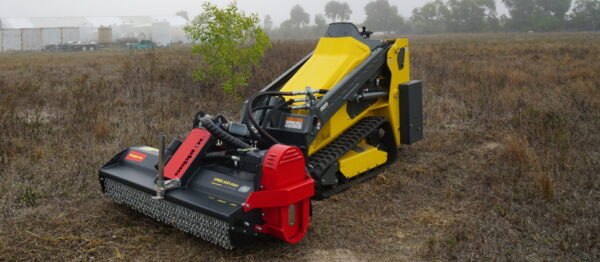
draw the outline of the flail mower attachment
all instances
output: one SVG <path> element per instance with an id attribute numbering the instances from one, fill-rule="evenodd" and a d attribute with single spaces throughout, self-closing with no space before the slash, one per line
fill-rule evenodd
<path id="1" fill-rule="evenodd" d="M 304 154 L 294 146 L 275 144 L 267 150 L 258 150 L 227 134 L 215 125 L 210 116 L 201 117 L 204 124 L 196 125 L 183 142 L 175 140 L 165 149 L 162 135 L 159 149 L 146 146 L 140 146 L 128 148 L 115 156 L 99 170 L 101 184 L 104 193 L 116 202 L 127 206 L 159 221 L 169 224 L 227 249 L 232 249 L 239 239 L 243 239 L 243 235 L 275 237 L 291 243 L 299 242 L 306 232 L 310 221 L 310 199 L 314 194 L 314 181 L 306 172 Z M 217 141 L 229 142 L 229 146 L 217 145 Z"/>

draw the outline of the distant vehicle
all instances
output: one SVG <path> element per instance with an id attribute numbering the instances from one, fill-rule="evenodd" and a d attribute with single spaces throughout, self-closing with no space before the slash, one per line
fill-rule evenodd
<path id="1" fill-rule="evenodd" d="M 46 45 L 43 50 L 50 51 L 95 51 L 100 49 L 104 46 L 98 44 L 94 42 L 81 42 L 77 41 L 79 42 L 70 42 L 63 44 L 56 44 Z"/>
<path id="2" fill-rule="evenodd" d="M 132 50 L 144 49 L 155 48 L 159 47 L 159 45 L 151 40 L 141 40 L 140 42 L 132 43 L 128 43 L 127 45 L 127 49 Z"/>

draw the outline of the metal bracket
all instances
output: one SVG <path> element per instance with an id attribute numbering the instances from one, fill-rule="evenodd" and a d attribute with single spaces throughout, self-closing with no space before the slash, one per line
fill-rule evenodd
<path id="1" fill-rule="evenodd" d="M 164 173 L 164 167 L 165 139 L 165 135 L 160 133 L 159 138 L 159 145 L 158 166 L 157 177 L 155 182 L 155 186 L 156 194 L 153 198 L 154 199 L 163 199 L 164 197 L 165 188 Z"/>
<path id="2" fill-rule="evenodd" d="M 158 168 L 157 177 L 155 182 L 155 186 L 156 194 L 152 199 L 158 200 L 164 198 L 165 191 L 171 189 L 176 188 L 181 186 L 181 182 L 179 178 L 177 179 L 165 180 L 164 174 L 165 160 L 165 135 L 160 133 L 159 140 L 159 147 L 158 164 Z"/>

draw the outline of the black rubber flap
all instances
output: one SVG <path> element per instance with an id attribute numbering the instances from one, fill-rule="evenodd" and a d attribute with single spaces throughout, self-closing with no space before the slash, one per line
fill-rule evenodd
<path id="1" fill-rule="evenodd" d="M 423 130 L 422 87 L 421 81 L 414 80 L 400 85 L 400 95 L 401 99 L 400 103 L 400 118 L 401 144 L 411 144 L 423 139 Z"/>

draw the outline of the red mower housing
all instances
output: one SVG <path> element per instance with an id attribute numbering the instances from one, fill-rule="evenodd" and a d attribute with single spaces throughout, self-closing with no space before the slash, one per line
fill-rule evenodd
<path id="1" fill-rule="evenodd" d="M 311 208 L 310 199 L 314 194 L 314 181 L 306 172 L 304 156 L 299 148 L 281 144 L 276 144 L 269 149 L 264 158 L 260 183 L 260 190 L 251 193 L 244 205 L 244 211 L 247 212 L 253 209 L 261 208 L 265 224 L 255 226 L 255 231 L 267 234 L 290 243 L 295 243 L 301 240 L 306 233 L 310 222 Z"/>

